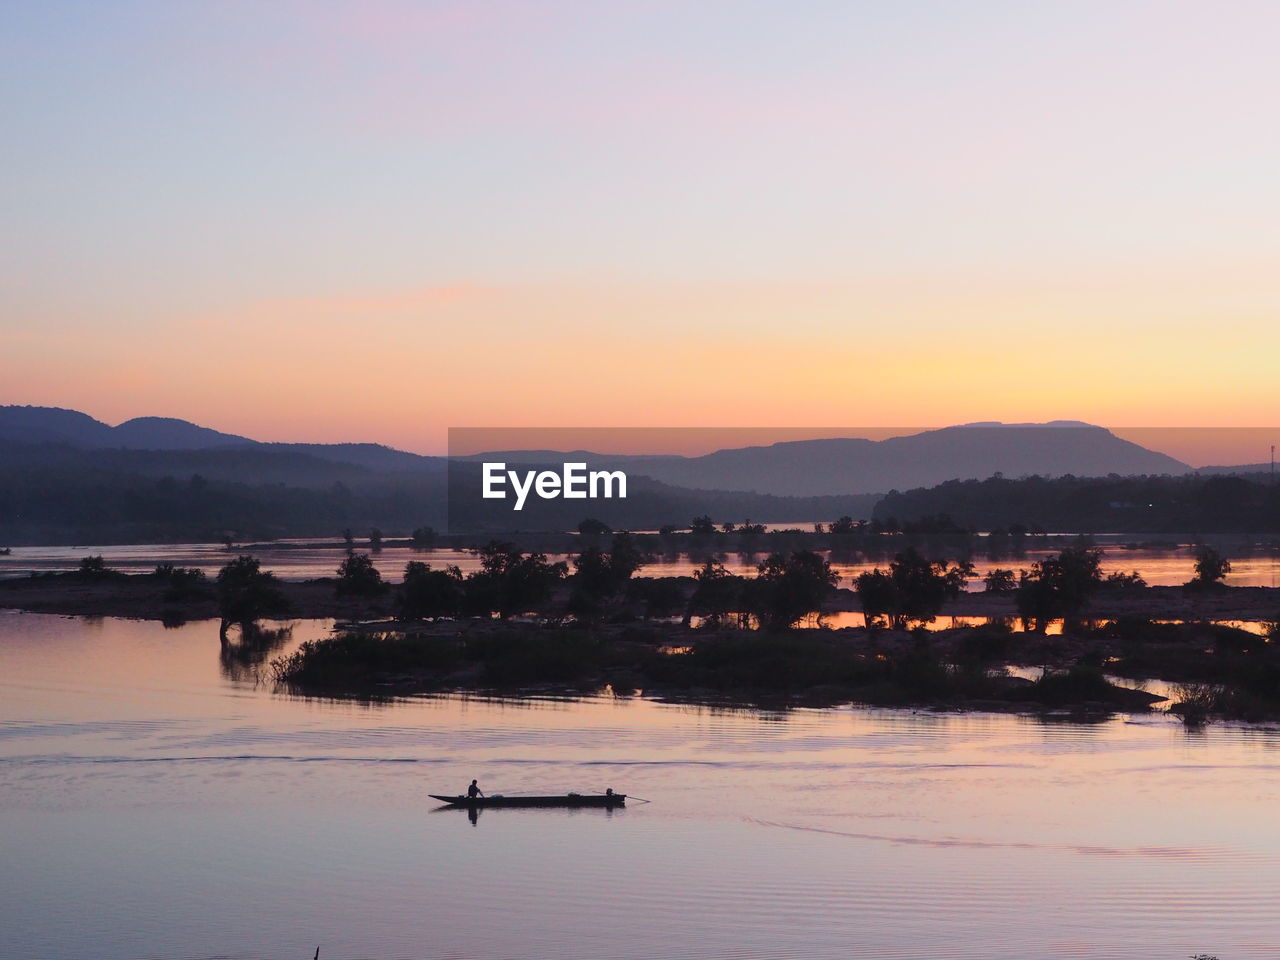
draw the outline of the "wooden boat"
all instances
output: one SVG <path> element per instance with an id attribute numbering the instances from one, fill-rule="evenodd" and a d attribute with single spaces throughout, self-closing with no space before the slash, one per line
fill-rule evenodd
<path id="1" fill-rule="evenodd" d="M 596 795 L 571 793 L 565 795 L 543 796 L 514 796 L 494 795 L 471 798 L 464 796 L 428 795 L 446 805 L 461 807 L 610 807 L 621 806 L 625 804 L 626 795 L 617 793 Z"/>

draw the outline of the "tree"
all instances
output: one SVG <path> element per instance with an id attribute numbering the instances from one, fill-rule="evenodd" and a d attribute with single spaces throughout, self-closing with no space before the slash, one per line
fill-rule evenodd
<path id="1" fill-rule="evenodd" d="M 379 528 L 375 527 L 370 531 L 369 538 L 370 546 L 373 552 L 378 552 L 382 549 L 383 533 Z"/>
<path id="2" fill-rule="evenodd" d="M 839 536 L 846 536 L 856 533 L 863 523 L 859 522 L 855 522 L 851 516 L 843 515 L 829 525 L 828 532 Z"/>
<path id="3" fill-rule="evenodd" d="M 687 604 L 684 622 L 687 627 L 695 616 L 703 617 L 705 626 L 712 629 L 718 629 L 726 617 L 743 609 L 743 590 L 745 579 L 729 572 L 722 563 L 707 559 L 702 567 L 694 572 L 695 587 Z"/>
<path id="4" fill-rule="evenodd" d="M 612 528 L 607 524 L 597 519 L 591 518 L 585 518 L 579 523 L 577 528 L 580 536 L 585 537 L 600 537 L 612 533 Z"/>
<path id="5" fill-rule="evenodd" d="M 533 553 L 526 555 L 513 544 L 499 541 L 492 541 L 480 550 L 481 570 L 471 575 L 467 581 L 467 600 L 475 609 L 488 613 L 497 611 L 504 620 L 514 614 L 528 612 L 538 608 L 548 599 L 555 584 L 566 576 L 568 567 L 565 562 L 550 563 L 544 553 Z"/>
<path id="6" fill-rule="evenodd" d="M 79 577 L 87 579 L 102 579 L 118 574 L 107 566 L 102 555 L 84 556 L 80 561 L 77 573 Z"/>
<path id="7" fill-rule="evenodd" d="M 813 551 L 794 551 L 788 556 L 774 553 L 758 566 L 758 576 L 748 583 L 750 606 L 762 627 L 770 631 L 788 629 L 809 613 L 821 613 L 821 605 L 840 578 L 832 569 L 828 560 Z"/>
<path id="8" fill-rule="evenodd" d="M 1101 550 L 1089 547 L 1065 548 L 1059 555 L 1032 564 L 1032 569 L 1021 574 L 1016 598 L 1019 614 L 1025 626 L 1043 630 L 1051 619 L 1075 617 L 1087 606 L 1091 595 L 1103 581 L 1100 570 Z"/>
<path id="9" fill-rule="evenodd" d="M 602 613 L 606 602 L 619 594 L 636 571 L 642 566 L 646 559 L 627 532 L 615 535 L 609 552 L 605 553 L 595 546 L 587 548 L 574 561 L 575 573 L 568 611 L 580 620 L 597 619 Z"/>
<path id="10" fill-rule="evenodd" d="M 338 578 L 336 589 L 337 595 L 358 596 L 376 596 L 386 589 L 381 574 L 374 565 L 370 555 L 357 553 L 353 551 L 348 553 L 337 570 Z"/>
<path id="11" fill-rule="evenodd" d="M 716 531 L 716 525 L 708 515 L 702 515 L 693 519 L 691 523 L 691 533 L 696 536 L 701 537 L 712 536 Z"/>
<path id="12" fill-rule="evenodd" d="M 429 564 L 419 561 L 409 561 L 405 568 L 403 581 L 397 595 L 399 618 L 407 620 L 455 616 L 461 609 L 464 597 L 464 579 L 459 567 L 451 565 L 442 570 L 433 570 Z"/>
<path id="13" fill-rule="evenodd" d="M 854 588 L 863 609 L 865 623 L 868 628 L 876 626 L 882 617 L 892 624 L 899 613 L 901 603 L 898 591 L 890 573 L 877 569 L 859 574 L 854 580 Z"/>
<path id="14" fill-rule="evenodd" d="M 429 526 L 419 527 L 414 529 L 411 535 L 411 539 L 413 547 L 419 549 L 426 549 L 432 547 L 435 543 L 437 539 L 437 533 L 435 529 Z"/>
<path id="15" fill-rule="evenodd" d="M 895 555 L 887 574 L 877 569 L 856 578 L 854 584 L 869 625 L 876 619 L 885 616 L 895 629 L 905 629 L 910 621 L 925 623 L 935 620 L 946 601 L 956 598 L 963 590 L 966 581 L 974 572 L 972 562 L 962 561 L 952 564 L 945 560 L 930 560 L 921 555 L 914 547 Z"/>
<path id="16" fill-rule="evenodd" d="M 219 634 L 221 640 L 226 643 L 228 627 L 237 623 L 244 628 L 250 627 L 260 618 L 287 613 L 288 603 L 279 586 L 279 582 L 272 573 L 261 571 L 259 559 L 243 554 L 225 565 L 217 575 L 217 598 L 221 620 Z"/>
<path id="17" fill-rule="evenodd" d="M 1216 550 L 1206 545 L 1201 545 L 1196 549 L 1194 568 L 1194 578 L 1185 585 L 1195 589 L 1211 589 L 1219 586 L 1225 575 L 1231 571 L 1231 563 Z"/>
<path id="18" fill-rule="evenodd" d="M 986 592 L 996 594 L 1005 594 L 1014 592 L 1017 588 L 1017 580 L 1014 571 L 1010 569 L 994 568 L 984 576 L 983 581 Z"/>

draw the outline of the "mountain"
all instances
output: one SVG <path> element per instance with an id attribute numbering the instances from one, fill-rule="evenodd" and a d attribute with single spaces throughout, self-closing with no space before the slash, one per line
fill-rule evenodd
<path id="1" fill-rule="evenodd" d="M 60 443 L 82 448 L 101 446 L 105 444 L 112 428 L 105 424 L 81 412 L 59 408 L 11 405 L 0 407 L 0 439 L 23 443 Z"/>
<path id="2" fill-rule="evenodd" d="M 224 433 L 179 419 L 160 417 L 138 417 L 110 428 L 109 441 L 98 445 L 132 449 L 171 450 L 214 449 L 255 445 L 256 441 L 243 437 Z"/>
<path id="3" fill-rule="evenodd" d="M 223 433 L 179 419 L 164 417 L 138 417 L 113 427 L 81 412 L 59 408 L 9 405 L 0 407 L 0 439 L 29 444 L 63 444 L 82 449 L 121 448 L 144 450 L 187 450 L 250 446 L 257 442 L 247 438 Z"/>
<path id="4" fill-rule="evenodd" d="M 880 441 L 847 438 L 781 442 L 771 445 L 719 450 L 699 457 L 616 457 L 579 452 L 572 455 L 596 469 L 608 466 L 684 488 L 746 491 L 784 496 L 820 496 L 861 494 L 930 486 L 952 479 L 983 479 L 999 472 L 1009 477 L 1074 475 L 1081 476 L 1184 474 L 1191 469 L 1187 464 L 1115 436 L 1104 428 L 1074 421 L 1055 421 L 1043 424 L 978 423 L 944 428 Z M 486 454 L 472 459 L 504 459 L 509 462 L 544 463 L 561 461 L 570 455 L 542 451 L 522 453 L 506 451 L 501 454 Z"/>
<path id="5" fill-rule="evenodd" d="M 329 477 L 331 471 L 317 467 L 317 461 L 379 473 L 444 472 L 444 458 L 418 455 L 371 443 L 316 444 L 312 443 L 266 443 L 204 427 L 181 419 L 165 417 L 138 417 L 113 427 L 77 411 L 59 408 L 26 406 L 0 406 L 0 441 L 28 445 L 62 445 L 81 450 L 178 451 L 256 451 L 264 456 L 213 459 L 188 457 L 194 471 L 213 476 L 241 470 L 248 482 L 281 482 L 311 470 L 317 480 Z M 151 475 L 167 463 L 163 458 L 137 458 L 141 471 Z M 173 473 L 183 471 L 182 457 L 168 461 Z"/>

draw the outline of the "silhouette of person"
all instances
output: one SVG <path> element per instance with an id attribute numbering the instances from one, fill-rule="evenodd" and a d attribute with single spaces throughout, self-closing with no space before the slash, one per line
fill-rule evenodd
<path id="1" fill-rule="evenodd" d="M 483 797 L 484 795 L 478 786 L 476 779 L 473 779 L 468 789 L 467 793 L 468 799 L 473 799 L 477 797 Z"/>

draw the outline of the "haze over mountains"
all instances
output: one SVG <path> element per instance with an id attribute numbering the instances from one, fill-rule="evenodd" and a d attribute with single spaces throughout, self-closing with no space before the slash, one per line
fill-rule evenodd
<path id="1" fill-rule="evenodd" d="M 967 424 L 878 441 L 859 439 L 807 440 L 720 450 L 701 456 L 612 456 L 588 452 L 520 451 L 478 455 L 468 459 L 497 459 L 531 465 L 581 458 L 594 468 L 610 466 L 666 484 L 697 490 L 741 491 L 799 497 L 882 493 L 890 490 L 929 486 L 952 479 L 986 478 L 998 472 L 1010 477 L 1024 476 L 1181 474 L 1191 469 L 1186 463 L 1119 438 L 1104 428 L 1073 421 L 1057 421 L 1046 424 Z M 63 446 L 81 450 L 118 452 L 109 459 L 121 468 L 131 460 L 142 474 L 181 471 L 188 460 L 202 474 L 247 482 L 329 483 L 352 473 L 335 465 L 373 474 L 441 473 L 447 459 L 408 453 L 377 444 L 264 443 L 171 418 L 142 416 L 113 427 L 77 411 L 40 407 L 0 406 L 0 441 L 40 448 Z"/>
<path id="2" fill-rule="evenodd" d="M 1187 475 L 1191 468 L 1176 459 L 1119 438 L 1103 428 L 1072 422 L 1021 425 L 971 424 L 882 440 L 820 439 L 718 450 L 702 456 L 605 456 L 589 452 L 517 451 L 455 459 L 417 455 L 377 444 L 264 443 L 172 418 L 142 417 L 113 427 L 75 410 L 0 405 L 0 544 L 165 542 L 337 536 L 346 528 L 403 535 L 424 526 L 456 533 L 573 529 L 587 515 L 630 530 L 685 524 L 703 513 L 719 520 L 789 523 L 850 517 L 868 518 L 891 490 L 912 491 L 915 499 L 892 501 L 928 511 L 935 502 L 918 491 L 947 481 L 1004 477 Z M 540 500 L 519 513 L 480 497 L 480 460 L 503 460 L 511 467 L 553 466 L 572 460 L 627 472 L 629 488 L 626 500 Z"/>
<path id="3" fill-rule="evenodd" d="M 184 472 L 198 472 L 205 476 L 253 482 L 292 482 L 304 485 L 325 484 L 363 473 L 444 473 L 445 458 L 422 456 L 371 443 L 314 444 L 310 443 L 264 443 L 246 437 L 224 433 L 176 418 L 139 417 L 113 427 L 75 410 L 27 406 L 0 406 L 0 442 L 44 449 L 50 458 L 58 454 L 50 446 L 105 453 L 97 460 L 123 466 L 131 462 L 144 474 Z M 27 449 L 24 453 L 29 461 L 38 451 Z"/>
<path id="4" fill-rule="evenodd" d="M 1180 474 L 1192 469 L 1185 463 L 1120 438 L 1103 428 L 1072 421 L 1011 425 L 984 423 L 944 428 L 878 441 L 846 438 L 797 441 L 716 451 L 699 457 L 628 457 L 625 469 L 674 485 L 696 489 L 740 490 L 789 496 L 812 496 L 876 492 L 934 485 L 952 479 L 982 479 L 999 472 L 1009 477 L 1078 475 L 1082 476 Z M 597 456 L 595 463 L 607 463 L 610 458 Z"/>

